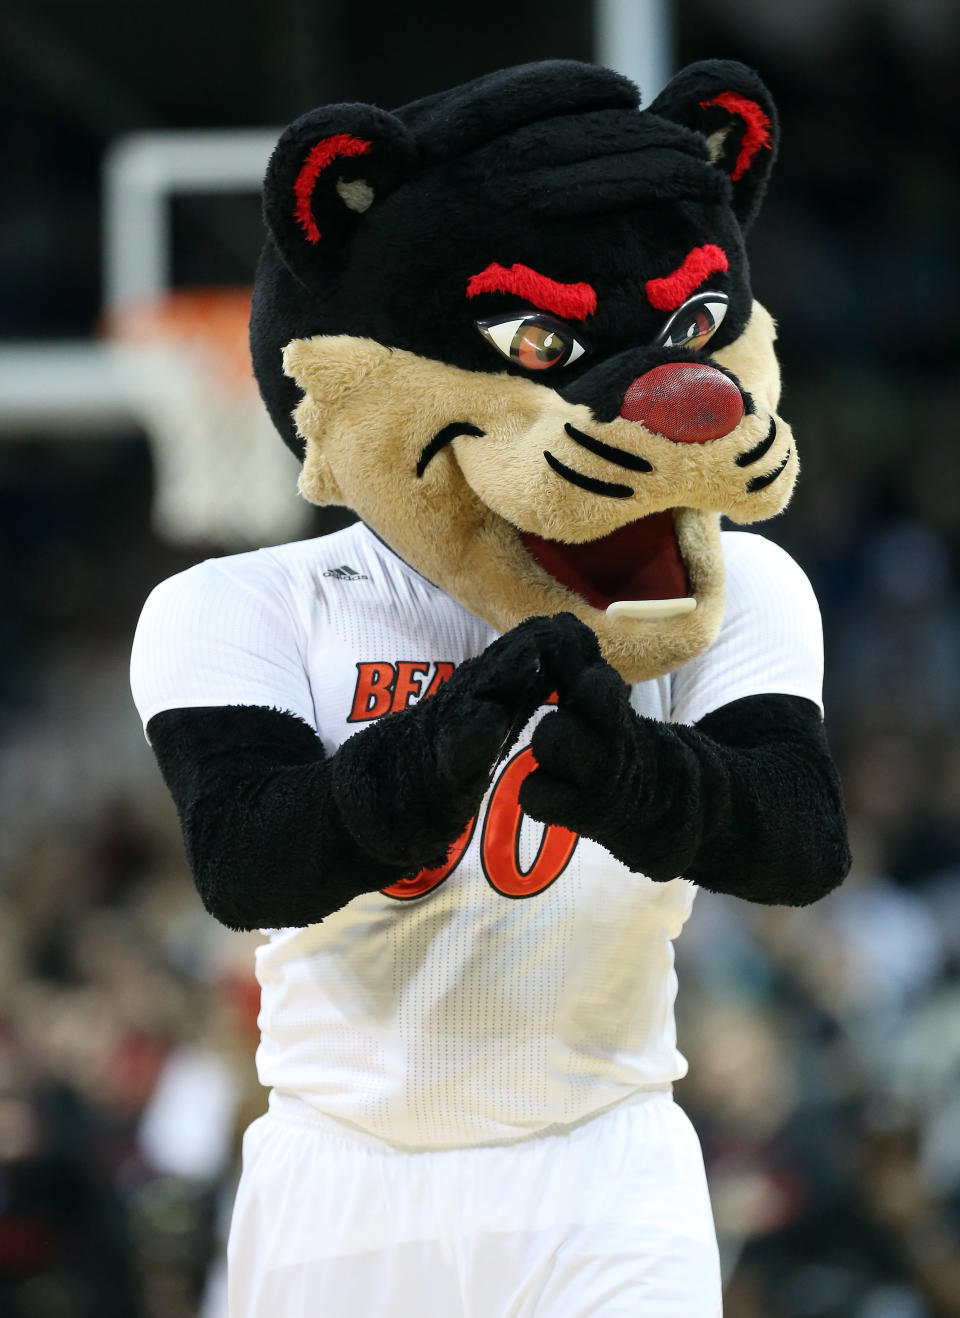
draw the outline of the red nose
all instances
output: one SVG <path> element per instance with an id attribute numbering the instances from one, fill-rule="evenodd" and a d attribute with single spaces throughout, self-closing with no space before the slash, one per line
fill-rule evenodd
<path id="1" fill-rule="evenodd" d="M 620 413 L 623 418 L 642 423 L 650 430 L 678 443 L 701 443 L 725 436 L 737 426 L 744 414 L 744 401 L 740 390 L 730 378 L 711 366 L 687 362 L 674 362 L 655 367 L 634 380 L 626 391 Z"/>

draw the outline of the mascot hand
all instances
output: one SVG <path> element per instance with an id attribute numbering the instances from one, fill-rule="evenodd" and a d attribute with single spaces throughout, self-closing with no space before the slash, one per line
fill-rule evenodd
<path id="1" fill-rule="evenodd" d="M 560 824 L 599 843 L 630 868 L 660 881 L 676 877 L 695 854 L 700 837 L 687 836 L 689 813 L 683 808 L 699 778 L 699 760 L 678 729 L 638 715 L 631 707 L 629 688 L 611 666 L 601 661 L 583 668 L 560 693 L 560 708 L 544 717 L 533 735 L 532 748 L 538 766 L 521 787 L 520 804 L 526 813 L 544 823 Z"/>
<path id="2" fill-rule="evenodd" d="M 403 711 L 387 716 L 344 743 L 331 762 L 333 793 L 342 821 L 359 846 L 376 861 L 404 867 L 410 872 L 440 864 L 479 806 L 498 762 L 531 716 L 555 688 L 565 689 L 582 669 L 599 660 L 599 647 L 593 633 L 569 613 L 525 621 L 490 645 L 484 653 L 463 663 L 434 695 Z"/>

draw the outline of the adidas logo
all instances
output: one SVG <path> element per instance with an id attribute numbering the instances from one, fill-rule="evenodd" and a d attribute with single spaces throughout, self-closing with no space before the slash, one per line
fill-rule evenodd
<path id="1" fill-rule="evenodd" d="M 342 565 L 324 571 L 323 576 L 345 581 L 369 580 L 368 576 L 346 565 Z"/>

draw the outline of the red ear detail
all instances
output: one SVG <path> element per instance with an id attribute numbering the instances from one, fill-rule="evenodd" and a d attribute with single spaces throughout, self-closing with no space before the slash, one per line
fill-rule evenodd
<path id="1" fill-rule="evenodd" d="M 370 152 L 373 143 L 347 133 L 340 133 L 321 140 L 312 147 L 296 178 L 293 189 L 295 197 L 294 218 L 304 231 L 307 241 L 314 245 L 320 241 L 321 234 L 314 217 L 311 206 L 313 191 L 320 173 L 336 158 L 364 155 Z"/>
<path id="2" fill-rule="evenodd" d="M 724 91 L 712 99 L 699 102 L 700 108 L 705 109 L 712 106 L 718 106 L 732 114 L 738 115 L 744 120 L 746 128 L 739 153 L 730 177 L 735 183 L 745 174 L 758 150 L 771 147 L 770 119 L 759 104 L 733 91 Z"/>

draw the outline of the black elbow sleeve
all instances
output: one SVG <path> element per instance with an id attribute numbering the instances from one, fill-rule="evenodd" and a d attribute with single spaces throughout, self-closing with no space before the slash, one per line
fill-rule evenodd
<path id="1" fill-rule="evenodd" d="M 229 706 L 165 711 L 150 720 L 147 731 L 164 778 L 178 810 L 188 861 L 204 906 L 217 920 L 234 929 L 299 926 L 319 921 L 360 894 L 388 886 L 402 876 L 401 869 L 384 865 L 364 854 L 342 824 L 330 791 L 330 762 L 313 730 L 293 715 L 264 708 Z"/>
<path id="2" fill-rule="evenodd" d="M 704 837 L 697 856 L 686 875 L 702 886 L 766 904 L 807 905 L 819 899 L 841 883 L 851 864 L 841 786 L 818 708 L 810 702 L 796 697 L 769 695 L 738 700 L 705 717 L 689 735 L 703 735 Z M 723 794 L 724 810 L 712 810 L 711 798 Z"/>

